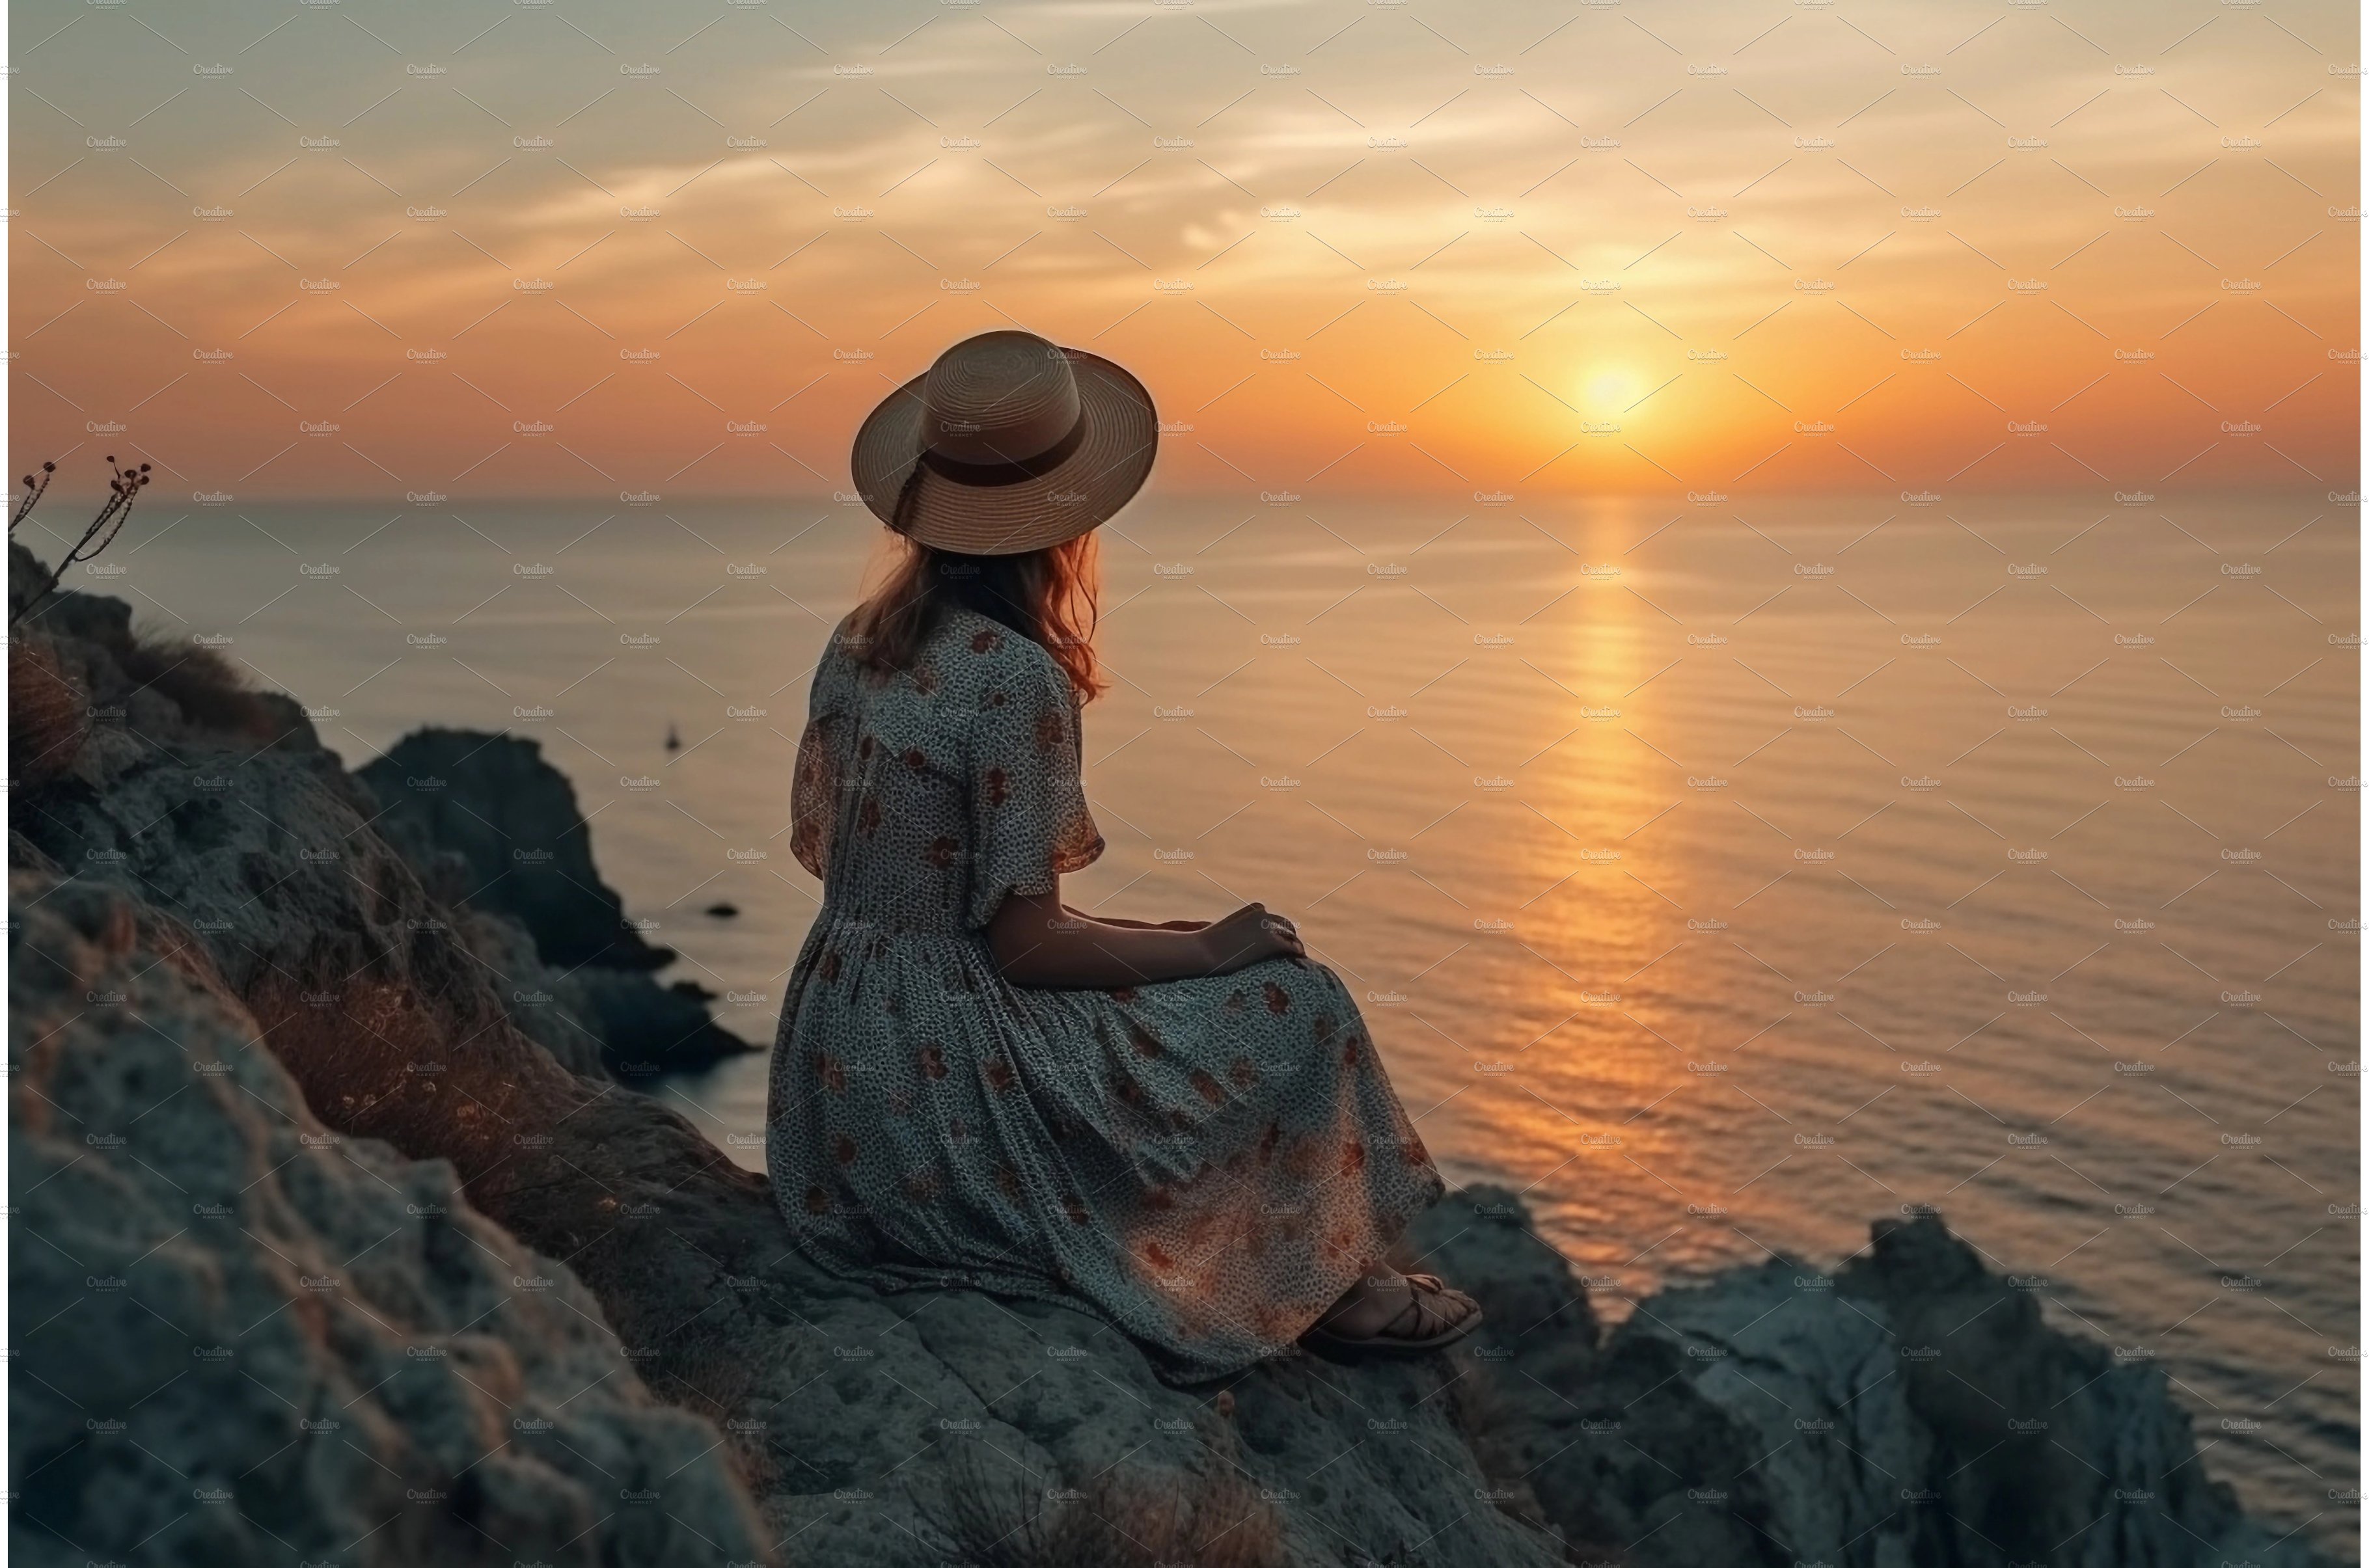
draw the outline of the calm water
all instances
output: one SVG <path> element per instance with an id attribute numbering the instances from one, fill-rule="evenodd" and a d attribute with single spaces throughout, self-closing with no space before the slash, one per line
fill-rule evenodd
<path id="1" fill-rule="evenodd" d="M 2315 500 L 2122 506 L 2046 497 L 1921 506 L 1865 497 L 1757 506 L 1142 503 L 1107 533 L 1104 645 L 1118 687 L 1087 719 L 1088 785 L 1111 847 L 1070 897 L 1109 914 L 1211 916 L 1253 896 L 1288 912 L 1364 1001 L 1404 1098 L 1451 1176 L 1510 1182 L 1584 1271 L 1639 1291 L 1671 1275 L 1787 1252 L 1829 1264 L 1862 1245 L 1871 1218 L 1930 1202 L 1999 1267 L 2044 1277 L 2059 1320 L 2163 1356 L 2221 1473 L 2261 1508 L 2354 1555 L 2357 1429 L 2357 529 L 2352 512 Z M 534 734 L 577 784 L 605 874 L 716 991 L 727 1026 L 764 1041 L 816 892 L 786 851 L 786 789 L 808 674 L 826 626 L 850 605 L 876 530 L 859 509 L 817 501 L 680 507 L 293 508 L 144 514 L 116 551 L 118 591 L 160 632 L 229 631 L 236 656 L 312 705 L 350 766 L 429 721 Z M 745 1164 L 761 1164 L 761 1057 L 664 1090 Z"/>

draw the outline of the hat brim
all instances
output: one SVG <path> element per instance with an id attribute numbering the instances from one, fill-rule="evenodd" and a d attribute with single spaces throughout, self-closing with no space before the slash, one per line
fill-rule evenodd
<path id="1" fill-rule="evenodd" d="M 902 385 L 872 412 L 856 435 L 850 461 L 854 485 L 868 508 L 894 529 L 930 546 L 972 555 L 1016 554 L 1067 541 L 1091 530 L 1120 510 L 1148 479 L 1156 453 L 1160 426 L 1149 391 L 1125 368 L 1082 350 L 1066 349 L 1078 385 L 1084 429 L 1075 451 L 1042 473 L 1001 485 L 965 483 L 924 463 L 923 374 Z"/>

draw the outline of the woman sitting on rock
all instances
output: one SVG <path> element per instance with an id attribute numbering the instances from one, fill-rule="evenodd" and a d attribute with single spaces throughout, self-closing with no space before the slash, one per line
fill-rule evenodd
<path id="1" fill-rule="evenodd" d="M 821 1265 L 879 1288 L 969 1288 L 1001 1295 L 1083 1299 L 1181 1381 L 1230 1374 L 1301 1339 L 1328 1349 L 1421 1352 L 1458 1340 L 1479 1323 L 1477 1304 L 1429 1275 L 1400 1275 L 1382 1261 L 1387 1246 L 1443 1186 L 1392 1090 L 1354 1001 L 1333 971 L 1309 959 L 1292 923 L 1253 903 L 1218 921 L 1151 924 L 1084 915 L 1062 903 L 1061 877 L 1093 863 L 1104 846 L 1082 792 L 1079 705 L 1103 689 L 1093 647 L 1094 528 L 1133 495 L 1151 469 L 1158 423 L 1149 393 L 1114 363 L 1004 330 L 961 342 L 870 415 L 853 445 L 854 483 L 904 551 L 886 585 L 837 628 L 817 669 L 795 777 L 793 850 L 827 890 L 787 988 L 769 1085 L 768 1166 L 795 1240 Z"/>

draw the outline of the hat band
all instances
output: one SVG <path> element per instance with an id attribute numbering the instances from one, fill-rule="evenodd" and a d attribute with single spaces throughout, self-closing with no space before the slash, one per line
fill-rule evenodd
<path id="1" fill-rule="evenodd" d="M 1084 440 L 1087 422 L 1082 407 L 1078 418 L 1067 433 L 1044 451 L 1028 458 L 985 463 L 975 463 L 954 459 L 933 448 L 923 451 L 919 461 L 947 480 L 971 486 L 994 487 L 1016 483 L 1044 475 L 1073 455 Z"/>

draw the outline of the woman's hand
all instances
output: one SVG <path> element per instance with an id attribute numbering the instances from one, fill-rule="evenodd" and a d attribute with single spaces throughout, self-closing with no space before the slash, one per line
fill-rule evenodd
<path id="1" fill-rule="evenodd" d="M 1002 977 L 1014 985 L 1052 989 L 1102 989 L 1227 974 L 1270 958 L 1305 959 L 1305 949 L 1291 921 L 1252 903 L 1216 923 L 1176 921 L 1155 926 L 1134 922 L 1102 921 L 1080 915 L 1061 903 L 1058 885 L 1042 894 L 1008 893 L 984 933 Z"/>
<path id="2" fill-rule="evenodd" d="M 984 933 L 1000 972 L 1013 985 L 1054 989 L 1104 989 L 1202 977 L 1210 974 L 1211 948 L 1202 923 L 1183 921 L 1156 926 L 1137 922 L 1105 921 L 1084 915 L 1060 903 L 1058 885 L 1042 894 L 1008 893 Z"/>
<path id="3" fill-rule="evenodd" d="M 1261 903 L 1253 903 L 1210 925 L 1200 934 L 1208 946 L 1212 976 L 1229 974 L 1254 963 L 1276 957 L 1305 959 L 1306 949 L 1291 920 L 1269 911 Z"/>

